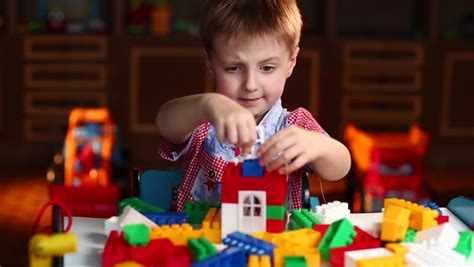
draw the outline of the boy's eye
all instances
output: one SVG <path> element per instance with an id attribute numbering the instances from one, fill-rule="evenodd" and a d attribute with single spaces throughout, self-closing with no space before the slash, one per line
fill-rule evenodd
<path id="1" fill-rule="evenodd" d="M 227 67 L 225 70 L 228 72 L 235 72 L 239 71 L 240 68 L 238 66 L 235 66 L 231 67 Z"/>
<path id="2" fill-rule="evenodd" d="M 262 66 L 261 69 L 263 72 L 270 72 L 274 70 L 275 68 L 274 66 L 264 65 L 266 66 Z"/>

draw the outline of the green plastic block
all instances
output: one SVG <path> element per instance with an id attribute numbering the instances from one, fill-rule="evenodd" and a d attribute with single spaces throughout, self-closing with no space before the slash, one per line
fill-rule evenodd
<path id="1" fill-rule="evenodd" d="M 415 239 L 416 234 L 416 230 L 412 229 L 408 229 L 406 232 L 405 239 L 404 237 L 403 242 L 413 242 Z"/>
<path id="2" fill-rule="evenodd" d="M 468 260 L 472 253 L 472 242 L 473 232 L 471 231 L 461 231 L 459 232 L 460 238 L 454 250 L 467 257 L 466 258 Z"/>
<path id="3" fill-rule="evenodd" d="M 124 233 L 124 238 L 131 246 L 135 246 L 140 245 L 144 246 L 148 244 L 150 240 L 150 231 L 148 227 L 146 225 L 142 224 L 127 224 L 129 225 L 125 225 L 123 229 Z"/>
<path id="4" fill-rule="evenodd" d="M 192 201 L 187 201 L 185 204 L 184 210 L 183 211 L 188 214 L 188 223 L 196 225 L 197 224 L 201 224 L 205 216 L 210 208 L 214 207 L 219 208 L 220 206 L 219 204 L 197 201 L 193 203 Z"/>
<path id="5" fill-rule="evenodd" d="M 217 254 L 217 251 L 213 244 L 208 241 L 207 239 L 203 238 L 196 239 L 191 237 L 188 241 L 188 250 L 191 254 L 194 261 L 197 261 L 205 259 Z"/>
<path id="6" fill-rule="evenodd" d="M 307 267 L 307 264 L 305 258 L 302 256 L 284 256 L 284 266 L 287 267 Z"/>
<path id="7" fill-rule="evenodd" d="M 124 199 L 119 202 L 119 216 L 123 211 L 123 210 L 126 206 L 130 206 L 140 212 L 152 212 L 154 213 L 167 211 L 165 209 L 161 208 L 149 203 L 145 202 L 138 198 L 134 197 L 132 198 L 128 198 Z"/>
<path id="8" fill-rule="evenodd" d="M 322 258 L 329 261 L 330 253 L 330 249 L 349 245 L 353 243 L 353 239 L 357 234 L 352 223 L 348 219 L 344 218 L 335 222 L 331 224 L 320 243 L 319 248 Z"/>
<path id="9" fill-rule="evenodd" d="M 312 229 L 314 224 L 320 224 L 320 221 L 316 218 L 306 209 L 302 209 L 301 211 L 294 209 L 291 211 L 289 227 L 290 230 L 294 230 L 304 228 L 308 228 Z"/>
<path id="10" fill-rule="evenodd" d="M 267 205 L 266 208 L 266 215 L 267 219 L 280 220 L 285 219 L 286 217 L 286 213 L 287 207 L 285 206 Z"/>

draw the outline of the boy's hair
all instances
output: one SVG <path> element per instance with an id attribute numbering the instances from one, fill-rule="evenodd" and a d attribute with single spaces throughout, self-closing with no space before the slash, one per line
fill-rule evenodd
<path id="1" fill-rule="evenodd" d="M 213 43 L 214 39 L 218 34 L 222 34 L 227 39 L 234 39 L 242 43 L 256 36 L 273 36 L 287 45 L 291 56 L 296 50 L 300 40 L 302 21 L 300 13 L 295 0 L 207 0 L 205 3 L 201 12 L 200 25 L 200 36 L 207 54 L 210 55 L 213 49 Z"/>

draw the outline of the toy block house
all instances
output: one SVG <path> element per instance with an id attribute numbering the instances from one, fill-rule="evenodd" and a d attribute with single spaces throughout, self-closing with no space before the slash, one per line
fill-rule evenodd
<path id="1" fill-rule="evenodd" d="M 278 171 L 268 172 L 264 170 L 259 164 L 257 159 L 251 159 L 238 164 L 231 162 L 226 166 L 222 179 L 221 210 L 221 228 L 222 238 L 234 231 L 240 231 L 245 233 L 260 232 L 264 231 L 269 232 L 280 232 L 284 231 L 286 222 L 286 212 L 288 188 L 287 176 L 279 174 Z"/>

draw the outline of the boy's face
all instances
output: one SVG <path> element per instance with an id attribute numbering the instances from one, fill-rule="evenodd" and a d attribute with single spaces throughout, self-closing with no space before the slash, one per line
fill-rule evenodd
<path id="1" fill-rule="evenodd" d="M 297 50 L 292 56 L 286 45 L 273 37 L 251 37 L 245 42 L 238 42 L 234 39 L 227 39 L 223 36 L 219 35 L 214 39 L 214 49 L 207 59 L 207 63 L 217 92 L 226 95 L 253 113 L 258 123 L 265 114 L 276 102 L 281 96 L 283 92 L 286 80 L 291 74 L 296 62 Z"/>

